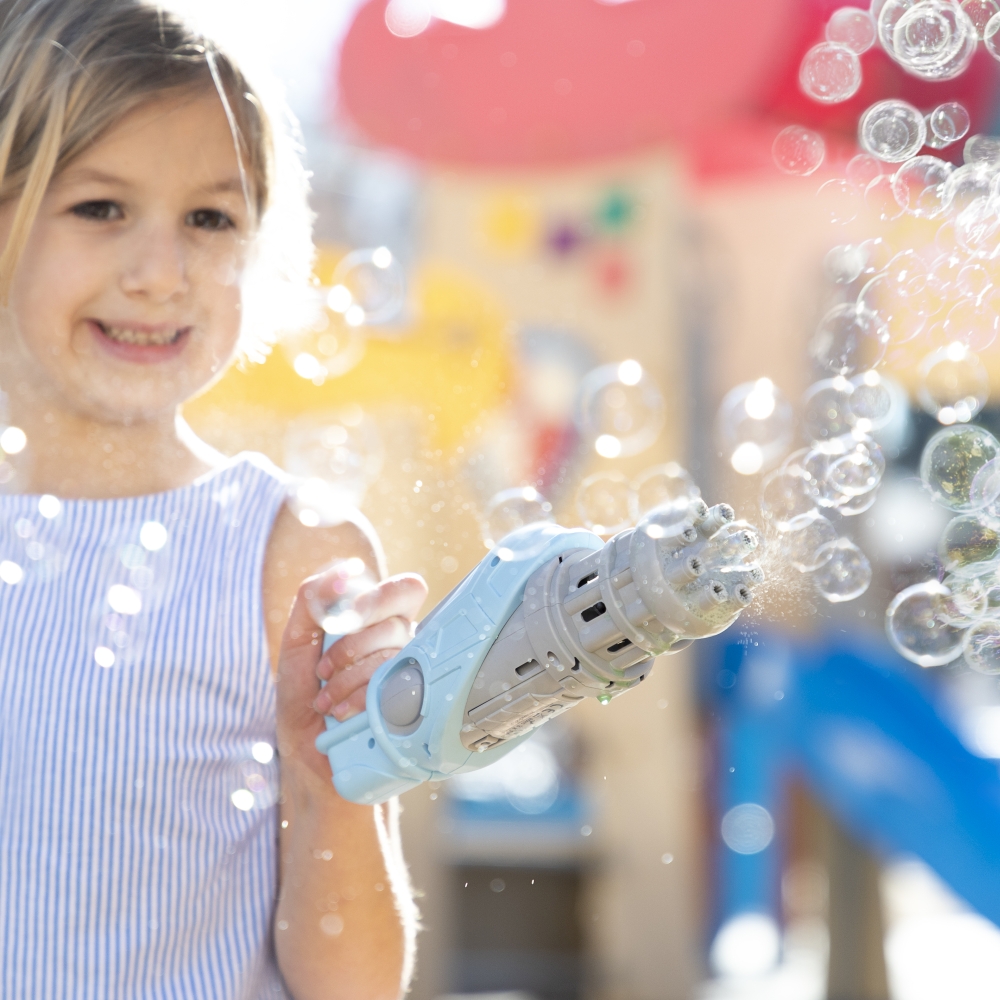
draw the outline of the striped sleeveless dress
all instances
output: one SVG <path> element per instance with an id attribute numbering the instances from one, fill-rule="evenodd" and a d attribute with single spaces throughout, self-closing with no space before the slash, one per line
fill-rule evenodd
<path id="1" fill-rule="evenodd" d="M 0 995 L 7 1000 L 201 1000 L 284 996 L 270 940 L 276 894 L 278 768 L 275 746 L 275 702 L 262 607 L 262 565 L 272 524 L 287 494 L 281 473 L 262 456 L 240 455 L 188 487 L 144 497 L 95 501 L 0 495 Z"/>

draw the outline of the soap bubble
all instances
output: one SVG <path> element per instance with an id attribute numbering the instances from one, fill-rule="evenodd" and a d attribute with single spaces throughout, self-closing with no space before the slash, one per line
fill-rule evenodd
<path id="1" fill-rule="evenodd" d="M 830 484 L 836 491 L 849 497 L 858 496 L 869 492 L 878 486 L 885 469 L 885 460 L 881 449 L 871 438 L 863 441 L 849 441 L 843 454 L 831 456 L 830 462 L 826 477 Z"/>
<path id="2" fill-rule="evenodd" d="M 987 24 L 982 34 L 984 44 L 986 48 L 994 58 L 1000 60 L 1000 12 L 993 15 Z"/>
<path id="3" fill-rule="evenodd" d="M 832 308 L 822 319 L 810 344 L 810 355 L 819 368 L 831 374 L 848 375 L 860 370 L 873 368 L 883 359 L 889 337 L 889 330 L 876 313 L 854 303 L 844 303 Z"/>
<path id="4" fill-rule="evenodd" d="M 845 45 L 829 42 L 825 42 L 814 46 L 805 55 L 800 66 L 799 79 L 801 88 L 806 95 L 819 102 L 828 104 L 841 102 L 853 96 L 859 89 L 862 77 L 861 66 L 857 54 Z"/>
<path id="5" fill-rule="evenodd" d="M 912 249 L 904 249 L 892 257 L 886 267 L 886 275 L 898 289 L 920 287 L 914 283 L 927 279 L 927 263 L 922 256 Z"/>
<path id="6" fill-rule="evenodd" d="M 1000 497 L 1000 459 L 994 459 L 987 462 L 976 472 L 971 484 L 969 502 L 971 509 L 978 510 L 989 507 Z"/>
<path id="7" fill-rule="evenodd" d="M 968 133 L 970 125 L 970 118 L 967 110 L 960 104 L 956 102 L 946 102 L 935 108 L 929 115 L 927 120 L 928 128 L 928 144 L 934 146 L 944 146 L 960 140 Z"/>
<path id="8" fill-rule="evenodd" d="M 849 408 L 855 419 L 855 424 L 859 421 L 867 421 L 866 430 L 878 430 L 887 424 L 892 414 L 892 395 L 878 372 L 870 370 L 851 379 L 853 391 L 848 398 Z"/>
<path id="9" fill-rule="evenodd" d="M 972 299 L 978 299 L 992 287 L 992 274 L 979 263 L 968 263 L 963 266 L 959 272 L 956 283 L 958 291 Z"/>
<path id="10" fill-rule="evenodd" d="M 831 473 L 831 467 L 834 460 L 845 453 L 843 439 L 833 439 L 829 441 L 820 443 L 806 453 L 799 463 L 809 482 L 812 495 L 818 505 L 827 508 L 838 507 L 847 500 L 847 496 L 835 487 Z"/>
<path id="11" fill-rule="evenodd" d="M 828 544 L 837 540 L 837 533 L 832 523 L 817 511 L 795 517 L 789 522 L 787 530 L 782 536 L 782 553 L 795 568 L 802 572 L 810 572 L 818 569 L 833 556 L 833 550 Z"/>
<path id="12" fill-rule="evenodd" d="M 688 472 L 676 463 L 672 462 L 645 470 L 631 484 L 632 519 L 636 521 L 654 508 L 668 504 L 680 506 L 685 506 L 692 500 L 701 496 L 700 490 Z"/>
<path id="13" fill-rule="evenodd" d="M 775 163 L 783 172 L 793 175 L 805 176 L 814 173 L 822 163 L 825 156 L 825 142 L 819 133 L 801 126 L 793 125 L 780 130 L 772 146 L 772 155 Z"/>
<path id="14" fill-rule="evenodd" d="M 895 26 L 903 15 L 918 0 L 873 0 L 871 7 L 871 12 L 876 24 L 876 30 L 878 38 L 882 46 L 889 55 L 895 58 L 894 43 L 893 39 Z"/>
<path id="15" fill-rule="evenodd" d="M 944 297 L 953 290 L 957 283 L 958 277 L 965 263 L 964 256 L 956 252 L 945 252 L 936 257 L 927 272 L 926 289 L 927 294 L 938 299 L 939 305 L 944 305 Z"/>
<path id="16" fill-rule="evenodd" d="M 975 577 L 967 577 L 951 574 L 946 576 L 943 582 L 949 593 L 943 597 L 941 605 L 941 617 L 950 624 L 961 627 L 966 627 L 973 621 L 985 614 L 988 603 L 987 590 L 982 581 Z"/>
<path id="17" fill-rule="evenodd" d="M 977 42 L 977 28 L 962 9 L 948 0 L 888 0 L 881 8 L 877 21 L 878 36 L 886 51 L 910 72 L 927 80 L 953 79 L 967 68 L 974 54 Z"/>
<path id="18" fill-rule="evenodd" d="M 1000 674 L 1000 618 L 985 618 L 973 624 L 966 632 L 962 642 L 965 661 L 972 669 L 980 673 L 990 675 Z"/>
<path id="19" fill-rule="evenodd" d="M 931 69 L 942 65 L 955 56 L 963 41 L 961 30 L 952 14 L 958 11 L 950 3 L 937 0 L 923 0 L 902 14 L 893 30 L 893 55 L 910 70 Z"/>
<path id="20" fill-rule="evenodd" d="M 356 367 L 364 355 L 367 348 L 367 342 L 362 332 L 342 321 L 336 321 L 317 334 L 314 340 L 314 356 L 327 377 L 337 377 L 346 373 Z M 312 380 L 314 374 L 300 371 L 300 365 L 295 365 L 297 373 Z"/>
<path id="21" fill-rule="evenodd" d="M 963 11 L 973 24 L 976 29 L 977 35 L 980 40 L 984 39 L 987 26 L 989 22 L 1000 10 L 1000 4 L 995 0 L 962 0 L 961 7 Z"/>
<path id="22" fill-rule="evenodd" d="M 934 416 L 943 424 L 967 423 L 981 410 L 989 395 L 989 385 L 987 372 L 978 357 L 961 344 L 954 343 L 931 353 L 921 364 L 919 370 L 918 400 L 925 411 Z"/>
<path id="23" fill-rule="evenodd" d="M 963 149 L 963 158 L 966 165 L 975 163 L 995 166 L 1000 165 L 1000 138 L 979 134 L 975 134 L 968 138 Z"/>
<path id="24" fill-rule="evenodd" d="M 856 187 L 863 190 L 874 180 L 882 174 L 882 165 L 878 159 L 869 153 L 858 153 L 846 165 L 845 172 L 847 180 Z"/>
<path id="25" fill-rule="evenodd" d="M 809 387 L 804 396 L 801 411 L 801 421 L 803 429 L 809 440 L 816 442 L 831 440 L 850 432 L 854 421 L 850 401 L 853 391 L 853 386 L 848 380 L 842 377 L 820 381 Z"/>
<path id="26" fill-rule="evenodd" d="M 721 403 L 716 420 L 717 435 L 721 445 L 729 455 L 736 471 L 752 474 L 764 467 L 773 465 L 787 452 L 793 437 L 793 412 L 790 403 L 770 379 L 762 378 L 755 381 L 741 384 L 729 391 Z M 749 453 L 742 461 L 743 468 L 738 468 L 737 455 L 742 452 Z"/>
<path id="27" fill-rule="evenodd" d="M 962 353 L 958 349 L 963 346 L 967 351 L 988 349 L 996 341 L 1000 327 L 1000 318 L 994 309 L 992 303 L 965 292 L 966 297 L 951 308 L 942 326 L 942 331 L 952 344 L 958 345 L 955 349 L 957 356 Z M 967 275 L 971 268 L 962 268 L 960 280 Z M 988 379 L 985 387 L 988 392 Z M 960 356 L 955 360 L 963 360 Z"/>
<path id="28" fill-rule="evenodd" d="M 997 234 L 1000 229 L 1000 219 L 990 198 L 979 198 L 964 209 L 960 211 L 954 221 L 954 230 L 957 242 L 971 253 L 990 252 L 995 248 L 998 242 Z"/>
<path id="29" fill-rule="evenodd" d="M 885 270 L 895 253 L 893 249 L 884 237 L 877 237 L 864 240 L 860 245 L 866 256 L 866 262 L 862 274 L 868 278 Z"/>
<path id="30" fill-rule="evenodd" d="M 876 35 L 875 25 L 869 13 L 856 7 L 843 7 L 833 12 L 826 26 L 825 33 L 826 41 L 845 46 L 858 55 L 868 50 L 874 43 Z"/>
<path id="31" fill-rule="evenodd" d="M 761 805 L 751 802 L 746 802 L 735 806 L 726 812 L 721 821 L 720 831 L 723 842 L 734 852 L 744 855 L 753 855 L 762 851 L 772 842 L 775 831 L 775 824 L 769 812 Z"/>
<path id="32" fill-rule="evenodd" d="M 402 267 L 388 248 L 380 247 L 375 249 L 360 249 L 347 254 L 338 264 L 333 275 L 327 303 L 332 311 L 343 315 L 349 326 L 365 324 L 375 325 L 389 322 L 397 318 L 403 308 L 406 294 L 405 277 Z"/>
<path id="33" fill-rule="evenodd" d="M 377 586 L 377 579 L 361 558 L 354 557 L 335 561 L 330 568 L 310 583 L 305 592 L 306 604 L 314 621 L 329 635 L 346 635 L 357 631 L 364 623 L 362 616 L 356 609 L 356 599 Z"/>
<path id="34" fill-rule="evenodd" d="M 891 99 L 875 103 L 864 112 L 859 123 L 859 141 L 863 149 L 879 159 L 888 162 L 902 162 L 916 155 L 926 141 L 926 125 L 922 114 L 915 107 L 903 101 Z"/>
<path id="35" fill-rule="evenodd" d="M 1000 554 L 1000 535 L 995 530 L 973 515 L 960 515 L 951 520 L 946 527 L 939 542 L 938 551 L 942 563 L 947 570 L 961 575 L 976 574 L 980 572 Z"/>
<path id="36" fill-rule="evenodd" d="M 867 511 L 874 505 L 878 498 L 880 486 L 867 493 L 852 497 L 846 498 L 845 502 L 836 506 L 836 513 L 842 517 L 847 517 L 856 516 Z"/>
<path id="37" fill-rule="evenodd" d="M 577 492 L 575 503 L 576 510 L 584 526 L 601 535 L 612 535 L 631 526 L 631 493 L 628 482 L 622 474 L 617 472 L 600 472 L 584 478 Z"/>
<path id="38" fill-rule="evenodd" d="M 861 212 L 862 200 L 856 188 L 846 180 L 834 177 L 820 185 L 816 196 L 822 205 L 822 210 L 831 225 L 846 225 L 856 220 Z"/>
<path id="39" fill-rule="evenodd" d="M 935 502 L 958 512 L 972 511 L 971 489 L 975 475 L 986 463 L 997 457 L 1000 446 L 992 434 L 976 426 L 947 427 L 935 434 L 926 444 L 921 455 L 920 476 Z"/>
<path id="40" fill-rule="evenodd" d="M 908 4 L 910 8 L 898 21 L 893 31 L 893 55 L 910 72 L 927 80 L 947 80 L 958 76 L 969 66 L 979 40 L 976 27 L 958 5 L 951 0 L 922 0 L 917 4 Z"/>
<path id="41" fill-rule="evenodd" d="M 760 508 L 762 515 L 780 531 L 788 530 L 795 517 L 816 512 L 816 501 L 812 493 L 810 482 L 800 469 L 789 468 L 776 470 L 768 475 L 762 482 L 760 498 Z"/>
<path id="42" fill-rule="evenodd" d="M 871 565 L 864 553 L 850 540 L 842 537 L 824 545 L 816 552 L 816 558 L 824 560 L 822 564 L 813 574 L 813 582 L 818 592 L 829 602 L 836 603 L 851 601 L 862 595 L 869 587 L 872 577 Z"/>
<path id="43" fill-rule="evenodd" d="M 957 214 L 982 198 L 989 198 L 991 193 L 991 184 L 994 174 L 990 167 L 977 163 L 966 163 L 953 170 L 946 180 L 942 194 L 942 200 L 946 209 Z"/>
<path id="44" fill-rule="evenodd" d="M 605 365 L 591 371 L 582 381 L 577 403 L 577 423 L 584 437 L 594 443 L 600 439 L 607 452 L 611 438 L 617 443 L 615 457 L 636 455 L 649 447 L 657 440 L 666 418 L 666 405 L 659 388 L 636 361 L 629 360 L 616 364 Z"/>
<path id="45" fill-rule="evenodd" d="M 850 284 L 860 276 L 865 268 L 867 256 L 862 246 L 858 245 L 841 245 L 831 248 L 824 257 L 823 268 L 826 276 L 833 284 Z"/>
<path id="46" fill-rule="evenodd" d="M 483 513 L 482 533 L 484 542 L 487 548 L 492 549 L 510 532 L 529 524 L 540 522 L 549 522 L 553 521 L 552 506 L 534 487 L 527 486 L 507 489 L 496 494 L 488 503 Z"/>
<path id="47" fill-rule="evenodd" d="M 885 325 L 892 343 L 897 345 L 905 343 L 917 337 L 926 324 L 928 316 L 922 297 L 908 294 L 908 286 L 896 280 L 887 272 L 875 276 L 860 290 L 857 301 L 858 307 L 874 312 Z"/>
<path id="48" fill-rule="evenodd" d="M 908 213 L 917 217 L 933 218 L 941 214 L 945 207 L 943 186 L 953 169 L 952 165 L 935 156 L 926 155 L 914 157 L 902 164 L 892 179 L 892 190 L 897 201 Z"/>
<path id="49" fill-rule="evenodd" d="M 892 188 L 892 178 L 888 175 L 880 175 L 872 180 L 865 189 L 864 199 L 867 207 L 880 221 L 885 222 L 893 221 L 901 217 L 905 211 L 896 198 Z"/>
<path id="50" fill-rule="evenodd" d="M 379 475 L 383 460 L 382 442 L 374 423 L 355 406 L 340 410 L 306 414 L 289 422 L 284 440 L 284 467 L 294 476 L 325 481 L 345 503 L 360 505 L 367 488 Z"/>
<path id="51" fill-rule="evenodd" d="M 893 647 L 905 658 L 922 667 L 940 666 L 956 659 L 962 652 L 963 630 L 950 624 L 943 615 L 945 599 L 951 596 L 948 588 L 938 581 L 930 580 L 907 588 L 895 596 L 886 611 L 886 632 Z"/>

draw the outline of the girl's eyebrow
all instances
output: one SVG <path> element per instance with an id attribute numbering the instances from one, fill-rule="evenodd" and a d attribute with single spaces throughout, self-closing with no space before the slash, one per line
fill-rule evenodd
<path id="1" fill-rule="evenodd" d="M 218 182 L 206 185 L 198 189 L 198 193 L 204 193 L 208 194 L 217 193 L 243 193 L 243 182 L 239 176 L 234 176 Z"/>
<path id="2" fill-rule="evenodd" d="M 133 183 L 121 177 L 106 172 L 93 167 L 80 166 L 71 167 L 64 172 L 60 180 L 66 184 L 93 182 L 122 187 L 134 187 Z M 241 178 L 235 175 L 219 181 L 202 186 L 197 189 L 197 194 L 238 193 L 242 194 L 243 186 Z"/>
<path id="3" fill-rule="evenodd" d="M 100 170 L 94 167 L 78 166 L 68 168 L 58 180 L 64 183 L 73 183 L 94 182 L 127 187 L 133 186 L 130 182 L 123 178 Z"/>

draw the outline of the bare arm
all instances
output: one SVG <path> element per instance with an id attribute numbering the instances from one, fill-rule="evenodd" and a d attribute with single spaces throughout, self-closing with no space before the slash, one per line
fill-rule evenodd
<path id="1" fill-rule="evenodd" d="M 377 541 L 362 522 L 324 529 L 305 529 L 286 511 L 276 523 L 265 571 L 265 604 L 276 672 L 282 795 L 281 808 L 279 898 L 274 933 L 279 967 L 296 1000 L 395 1000 L 406 990 L 412 970 L 417 915 L 400 846 L 395 800 L 381 807 L 359 806 L 342 799 L 333 788 L 328 760 L 314 748 L 314 739 L 324 730 L 323 713 L 345 719 L 363 707 L 365 685 L 375 669 L 403 645 L 427 589 L 417 577 L 388 581 L 365 599 L 370 625 L 321 656 L 323 634 L 309 615 L 302 589 L 323 585 L 320 578 L 295 589 L 302 578 L 337 558 L 362 557 L 376 572 L 381 570 Z M 329 682 L 320 697 L 320 675 Z"/>

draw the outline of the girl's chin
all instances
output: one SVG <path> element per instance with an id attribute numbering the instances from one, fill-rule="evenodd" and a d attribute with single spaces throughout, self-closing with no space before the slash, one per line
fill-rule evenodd
<path id="1" fill-rule="evenodd" d="M 171 342 L 164 344 L 142 344 L 130 343 L 115 339 L 109 336 L 98 323 L 88 320 L 85 324 L 88 335 L 88 347 L 92 345 L 105 354 L 118 360 L 137 365 L 154 365 L 172 361 L 184 352 L 191 339 L 191 327 L 184 328 Z"/>

